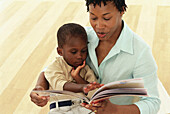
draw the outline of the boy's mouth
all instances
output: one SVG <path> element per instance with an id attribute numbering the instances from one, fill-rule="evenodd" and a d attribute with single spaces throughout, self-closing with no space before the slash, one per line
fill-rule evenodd
<path id="1" fill-rule="evenodd" d="M 82 62 L 77 62 L 74 64 L 78 65 L 82 65 Z"/>
<path id="2" fill-rule="evenodd" d="M 74 63 L 76 64 L 74 65 L 79 66 L 83 64 L 83 61 L 78 61 Z"/>

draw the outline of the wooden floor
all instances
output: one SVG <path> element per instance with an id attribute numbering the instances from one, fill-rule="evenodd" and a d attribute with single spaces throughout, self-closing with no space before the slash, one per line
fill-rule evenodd
<path id="1" fill-rule="evenodd" d="M 56 36 L 55 38 L 56 30 L 63 24 L 69 22 L 75 22 L 85 26 L 90 26 L 84 0 L 0 0 L 0 114 L 45 114 L 49 111 L 48 106 L 41 108 L 35 105 L 30 101 L 29 94 L 32 89 L 35 85 L 39 72 L 53 60 L 56 55 Z M 151 46 L 155 59 L 158 65 L 158 74 L 159 78 L 169 95 L 170 95 L 170 88 L 169 84 L 170 80 L 170 15 L 170 0 L 127 0 L 128 8 L 126 13 L 123 18 L 130 27 L 134 31 L 138 34 L 143 37 L 146 42 Z"/>

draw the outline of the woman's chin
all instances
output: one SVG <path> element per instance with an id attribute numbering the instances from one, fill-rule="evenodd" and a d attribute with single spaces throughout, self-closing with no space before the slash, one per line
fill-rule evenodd
<path id="1" fill-rule="evenodd" d="M 99 37 L 99 40 L 102 41 L 108 40 L 108 38 L 106 37 Z"/>

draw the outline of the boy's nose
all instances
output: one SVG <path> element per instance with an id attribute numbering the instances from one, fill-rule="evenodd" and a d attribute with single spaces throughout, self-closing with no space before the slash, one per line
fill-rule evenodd
<path id="1" fill-rule="evenodd" d="M 77 59 L 82 59 L 82 54 L 80 53 L 77 54 Z"/>

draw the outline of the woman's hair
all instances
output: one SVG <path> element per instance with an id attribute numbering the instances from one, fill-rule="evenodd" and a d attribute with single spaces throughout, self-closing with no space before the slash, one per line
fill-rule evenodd
<path id="1" fill-rule="evenodd" d="M 81 25 L 73 23 L 67 23 L 69 24 L 64 24 L 64 25 L 60 27 L 57 33 L 57 35 L 58 47 L 62 47 L 60 48 L 64 47 L 62 46 L 66 44 L 67 40 L 73 38 L 73 37 L 76 38 L 80 38 L 86 42 L 87 42 L 87 35 L 85 30 Z"/>
<path id="2" fill-rule="evenodd" d="M 125 2 L 125 0 L 90 0 L 86 0 L 87 11 L 89 11 L 89 5 L 92 4 L 94 5 L 94 7 L 97 5 L 101 6 L 101 2 L 105 3 L 103 4 L 106 5 L 107 5 L 107 2 L 109 1 L 113 2 L 116 7 L 120 12 L 125 11 L 126 11 L 127 6 Z"/>

